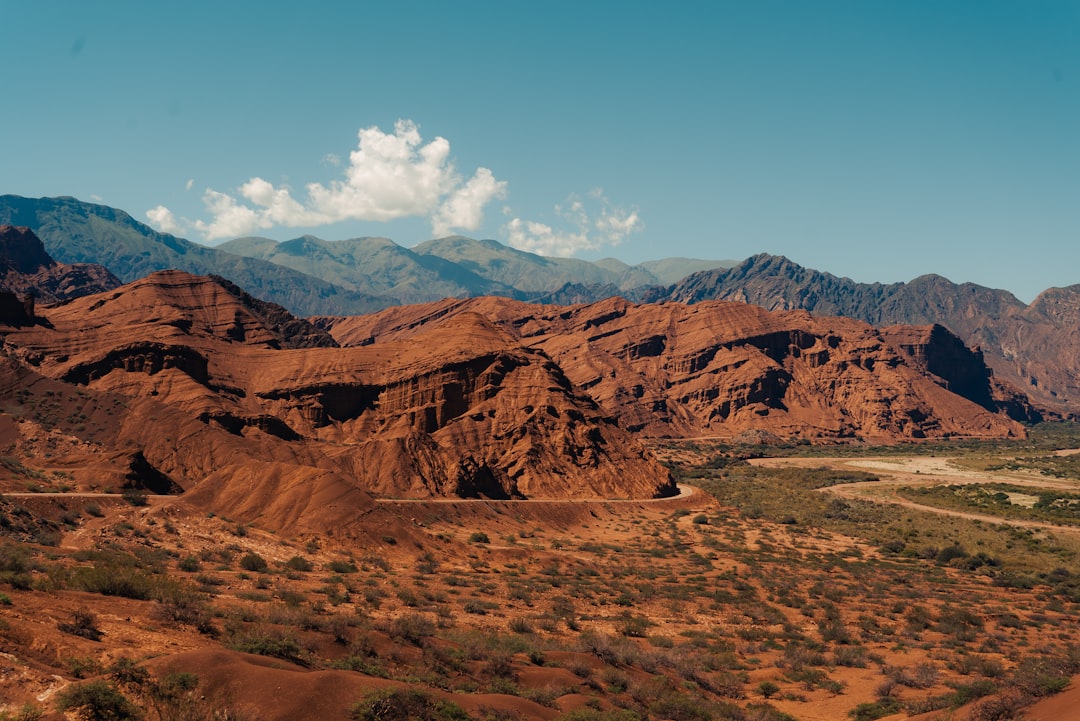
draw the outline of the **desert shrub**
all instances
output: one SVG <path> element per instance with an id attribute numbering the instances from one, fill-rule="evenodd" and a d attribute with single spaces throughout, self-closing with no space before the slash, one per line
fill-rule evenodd
<path id="1" fill-rule="evenodd" d="M 910 607 L 905 614 L 906 627 L 909 633 L 916 633 L 928 629 L 932 626 L 934 620 L 932 612 L 924 606 L 916 604 Z"/>
<path id="2" fill-rule="evenodd" d="M 872 702 L 866 702 L 859 704 L 847 714 L 852 717 L 853 721 L 874 721 L 880 718 L 898 713 L 904 710 L 904 708 L 900 701 L 892 697 L 884 697 Z"/>
<path id="3" fill-rule="evenodd" d="M 267 570 L 268 564 L 264 558 L 254 552 L 250 552 L 241 557 L 239 564 L 242 569 L 253 572 L 263 572 Z"/>
<path id="4" fill-rule="evenodd" d="M 627 614 L 617 623 L 617 629 L 622 635 L 633 637 L 645 637 L 647 629 L 653 624 L 651 620 L 642 615 Z"/>
<path id="5" fill-rule="evenodd" d="M 939 565 L 947 565 L 955 559 L 966 559 L 969 555 L 963 547 L 958 544 L 954 544 L 938 551 L 935 556 L 935 562 Z"/>
<path id="6" fill-rule="evenodd" d="M 649 708 L 650 714 L 657 718 L 673 721 L 711 721 L 716 717 L 714 712 L 713 705 L 701 699 L 685 694 L 676 693 L 667 695 L 651 704 Z M 735 718 L 741 718 L 741 713 Z"/>
<path id="7" fill-rule="evenodd" d="M 327 569 L 336 574 L 349 574 L 356 573 L 358 569 L 353 563 L 345 560 L 333 560 L 327 564 Z"/>
<path id="8" fill-rule="evenodd" d="M 40 721 L 44 715 L 44 711 L 35 705 L 27 702 L 14 713 L 6 712 L 0 712 L 0 721 Z"/>
<path id="9" fill-rule="evenodd" d="M 59 708 L 64 711 L 75 710 L 87 721 L 140 721 L 143 717 L 142 712 L 111 683 L 101 680 L 97 680 L 69 687 L 60 694 L 58 701 Z"/>
<path id="10" fill-rule="evenodd" d="M 530 634 L 534 632 L 534 630 L 528 619 L 521 617 L 516 617 L 510 621 L 510 628 L 514 633 L 525 634 Z"/>
<path id="11" fill-rule="evenodd" d="M 882 672 L 897 683 L 911 688 L 924 689 L 932 687 L 937 681 L 939 673 L 937 667 L 930 663 L 920 663 L 910 667 L 897 666 L 884 668 Z"/>
<path id="12" fill-rule="evenodd" d="M 699 514 L 692 519 L 692 523 L 696 525 L 708 525 L 709 521 L 708 517 L 704 514 Z"/>
<path id="13" fill-rule="evenodd" d="M 8 583 L 12 588 L 21 589 L 29 589 L 31 585 L 30 573 L 31 568 L 30 555 L 27 549 L 13 544 L 5 544 L 0 547 L 0 582 Z"/>
<path id="14" fill-rule="evenodd" d="M 940 618 L 935 626 L 935 630 L 947 635 L 953 636 L 957 641 L 970 641 L 974 640 L 978 629 L 982 628 L 984 624 L 983 620 L 969 609 L 961 608 L 947 608 L 942 611 Z"/>
<path id="15" fill-rule="evenodd" d="M 477 531 L 472 533 L 468 539 L 470 543 L 486 544 L 490 543 L 490 539 L 487 533 L 481 531 Z"/>
<path id="16" fill-rule="evenodd" d="M 308 572 L 314 569 L 313 565 L 309 560 L 297 555 L 290 558 L 285 564 L 288 569 L 301 572 Z"/>
<path id="17" fill-rule="evenodd" d="M 865 647 L 859 646 L 842 646 L 837 648 L 834 654 L 834 664 L 837 666 L 863 668 L 867 667 L 867 651 Z"/>
<path id="18" fill-rule="evenodd" d="M 593 654 L 605 663 L 611 665 L 628 665 L 634 663 L 640 656 L 640 650 L 634 642 L 627 638 L 589 632 L 582 634 L 579 640 L 583 650 Z"/>
<path id="19" fill-rule="evenodd" d="M 1029 703 L 1029 699 L 1021 694 L 1013 692 L 990 697 L 977 702 L 973 705 L 969 714 L 970 721 L 1011 721 L 1019 717 L 1020 710 Z"/>
<path id="20" fill-rule="evenodd" d="M 490 601 L 486 601 L 479 599 L 468 599 L 463 604 L 462 608 L 467 613 L 477 615 L 485 615 L 490 611 L 498 608 L 498 604 Z"/>
<path id="21" fill-rule="evenodd" d="M 554 721 L 643 721 L 643 717 L 636 712 L 628 709 L 614 709 L 605 711 L 589 708 L 582 708 L 557 716 Z"/>
<path id="22" fill-rule="evenodd" d="M 392 620 L 387 633 L 393 638 L 405 641 L 419 646 L 424 638 L 433 636 L 435 631 L 435 623 L 423 615 L 416 613 L 406 613 Z"/>
<path id="23" fill-rule="evenodd" d="M 211 623 L 210 614 L 203 596 L 188 586 L 176 584 L 164 588 L 157 596 L 157 602 L 152 615 L 159 620 L 191 625 L 196 627 L 200 632 L 213 636 L 216 632 Z"/>
<path id="24" fill-rule="evenodd" d="M 956 685 L 953 693 L 951 696 L 951 706 L 958 707 L 980 698 L 991 695 L 997 691 L 996 684 L 989 680 L 985 679 L 980 679 L 970 683 L 960 684 Z"/>
<path id="25" fill-rule="evenodd" d="M 197 557 L 193 556 L 188 556 L 181 559 L 178 563 L 178 569 L 185 572 L 195 572 L 199 571 L 201 566 Z"/>
<path id="26" fill-rule="evenodd" d="M 355 705 L 351 712 L 351 720 L 356 721 L 469 721 L 470 717 L 461 707 L 451 702 L 442 700 L 428 692 L 419 689 L 410 688 L 406 689 L 385 689 L 371 693 Z"/>
<path id="27" fill-rule="evenodd" d="M 757 685 L 757 691 L 762 697 L 767 699 L 771 698 L 780 691 L 780 687 L 772 681 L 763 681 Z"/>
<path id="28" fill-rule="evenodd" d="M 228 647 L 237 651 L 282 659 L 299 663 L 305 663 L 303 651 L 297 638 L 291 633 L 275 629 L 268 629 L 258 628 L 244 632 L 232 634 L 227 643 Z"/>
<path id="29" fill-rule="evenodd" d="M 82 608 L 74 611 L 72 622 L 59 624 L 58 627 L 62 632 L 88 639 L 94 641 L 100 641 L 102 634 L 101 630 L 97 626 L 97 620 L 95 614 L 88 609 Z"/>
<path id="30" fill-rule="evenodd" d="M 144 506 L 148 505 L 148 500 L 146 491 L 135 488 L 126 488 L 122 493 L 123 500 L 133 506 Z"/>
<path id="31" fill-rule="evenodd" d="M 1010 679 L 1012 685 L 1024 694 L 1031 697 L 1040 697 L 1056 694 L 1063 690 L 1069 684 L 1071 675 L 1079 670 L 1067 663 L 1062 658 L 1046 657 L 1027 657 L 1021 661 Z"/>
<path id="32" fill-rule="evenodd" d="M 107 561 L 88 567 L 76 568 L 71 577 L 70 584 L 72 588 L 102 595 L 122 597 L 148 601 L 153 595 L 156 581 L 141 570 L 133 566 Z"/>

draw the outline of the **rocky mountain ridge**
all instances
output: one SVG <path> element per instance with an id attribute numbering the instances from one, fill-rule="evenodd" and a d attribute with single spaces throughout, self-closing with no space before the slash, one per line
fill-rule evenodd
<path id="1" fill-rule="evenodd" d="M 136 452 L 156 475 L 185 490 L 190 502 L 276 527 L 310 524 L 362 512 L 371 494 L 417 498 L 447 496 L 510 498 L 649 498 L 674 491 L 671 475 L 587 396 L 578 392 L 555 363 L 476 314 L 459 316 L 411 342 L 342 349 L 322 331 L 215 278 L 165 270 L 119 288 L 41 310 L 34 326 L 2 328 L 5 363 L 13 378 L 2 400 L 6 413 L 24 417 L 27 402 L 11 389 L 36 384 L 117 413 L 109 421 L 94 410 L 94 423 L 66 429 L 70 454 L 56 454 L 53 465 L 69 465 L 77 481 L 106 477 L 122 484 Z M 39 424 L 14 424 L 21 443 L 42 432 Z"/>
<path id="2" fill-rule="evenodd" d="M 936 275 L 921 276 L 908 283 L 866 284 L 801 267 L 786 258 L 761 254 L 732 268 L 695 273 L 665 290 L 650 293 L 650 301 L 670 300 L 693 303 L 709 300 L 729 300 L 755 304 L 771 310 L 804 309 L 820 315 L 844 315 L 875 325 L 940 323 L 961 338 L 967 345 L 980 350 L 996 377 L 1022 391 L 1036 403 L 1052 412 L 1080 416 L 1080 285 L 1046 290 L 1028 306 L 1008 292 L 968 283 L 958 284 Z"/>
<path id="3" fill-rule="evenodd" d="M 776 436 L 826 442 L 853 439 L 893 442 L 906 439 L 1024 435 L 1021 425 L 1005 416 L 1007 410 L 1028 421 L 1028 408 L 1007 389 L 999 389 L 980 357 L 942 327 L 875 329 L 854 319 L 816 317 L 804 311 L 770 312 L 759 307 L 733 302 L 633 304 L 619 298 L 572 307 L 540 306 L 488 297 L 395 308 L 362 317 L 313 319 L 343 345 L 379 348 L 380 344 L 408 341 L 461 315 L 481 315 L 530 347 L 542 351 L 563 369 L 574 385 L 588 393 L 629 431 L 655 437 L 738 436 L 743 433 L 765 431 Z"/>
<path id="4" fill-rule="evenodd" d="M 66 264 L 55 261 L 46 251 L 42 241 L 28 228 L 0 224 L 0 289 L 21 299 L 30 296 L 36 303 L 49 304 L 60 302 L 84 295 L 111 289 L 120 285 L 120 281 L 103 266 L 91 263 Z"/>
<path id="5" fill-rule="evenodd" d="M 570 258 L 550 258 L 520 251 L 490 240 L 476 240 L 456 236 L 428 241 L 408 250 L 384 238 L 360 238 L 332 241 L 306 236 L 283 242 L 258 237 L 240 238 L 212 248 L 151 229 L 120 210 L 67 198 L 26 198 L 6 194 L 0 197 L 0 222 L 27 226 L 39 235 L 52 256 L 64 262 L 99 262 L 124 281 L 130 282 L 157 270 L 178 269 L 197 274 L 214 274 L 228 279 L 259 297 L 274 302 L 299 315 L 366 313 L 402 303 L 427 302 L 447 297 L 497 295 L 525 300 L 541 299 L 566 287 L 577 287 L 579 296 L 592 301 L 606 296 L 611 288 L 635 298 L 649 286 L 668 284 L 695 270 L 732 263 L 681 258 L 670 258 L 633 267 L 613 259 L 591 262 Z"/>

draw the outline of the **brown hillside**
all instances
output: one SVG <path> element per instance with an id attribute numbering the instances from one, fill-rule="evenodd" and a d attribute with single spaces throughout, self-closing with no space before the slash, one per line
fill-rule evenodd
<path id="1" fill-rule="evenodd" d="M 338 522 L 349 515 L 366 492 L 395 496 L 580 497 L 649 497 L 674 491 L 669 473 L 586 397 L 577 394 L 556 364 L 477 314 L 463 314 L 408 341 L 367 348 L 336 348 L 330 338 L 306 322 L 283 316 L 226 283 L 171 270 L 108 292 L 42 311 L 45 325 L 11 330 L 6 339 L 11 355 L 37 373 L 76 391 L 112 395 L 133 408 L 165 409 L 169 422 L 150 422 L 130 411 L 115 440 L 143 453 L 150 464 L 189 492 L 191 501 L 242 518 L 260 517 L 271 527 L 306 525 L 339 507 Z"/>
<path id="2" fill-rule="evenodd" d="M 544 307 L 487 298 L 390 309 L 370 316 L 321 321 L 342 345 L 378 345 L 416 336 L 463 313 L 481 313 L 556 360 L 576 386 L 586 391 L 631 431 L 656 436 L 736 435 L 750 430 L 821 440 L 859 437 L 879 441 L 952 436 L 997 437 L 1024 434 L 1020 425 L 980 405 L 981 397 L 967 398 L 948 390 L 949 382 L 891 343 L 887 335 L 857 320 L 815 317 L 805 312 L 774 312 L 739 303 L 633 305 L 619 298 L 573 307 Z M 990 377 L 980 359 L 968 350 L 968 371 L 949 366 L 963 377 Z M 929 347 L 954 343 L 955 337 L 939 332 L 928 337 Z"/>
<path id="3" fill-rule="evenodd" d="M 120 281 L 103 266 L 87 263 L 65 264 L 56 261 L 48 255 L 41 240 L 28 228 L 0 224 L 0 289 L 20 296 L 31 294 L 41 303 L 55 303 L 88 294 L 107 290 L 120 286 Z"/>

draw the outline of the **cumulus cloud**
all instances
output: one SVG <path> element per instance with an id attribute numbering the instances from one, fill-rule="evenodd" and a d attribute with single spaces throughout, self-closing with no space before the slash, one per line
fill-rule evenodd
<path id="1" fill-rule="evenodd" d="M 203 203 L 210 217 L 193 221 L 179 221 L 162 205 L 146 213 L 153 223 L 160 219 L 180 225 L 188 224 L 209 240 L 231 237 L 277 226 L 313 226 L 349 220 L 387 221 L 408 217 L 428 217 L 437 236 L 457 230 L 467 231 L 479 229 L 483 220 L 483 209 L 489 202 L 506 194 L 506 182 L 497 180 L 489 169 L 481 167 L 467 181 L 457 170 L 451 158 L 449 142 L 441 136 L 425 143 L 416 124 L 408 120 L 399 120 L 390 134 L 375 126 L 359 130 L 357 148 L 351 152 L 343 178 L 324 183 L 313 182 L 306 185 L 306 198 L 297 199 L 290 188 L 277 186 L 259 177 L 252 178 L 231 194 L 209 188 L 204 192 Z"/>
<path id="2" fill-rule="evenodd" d="M 432 220 L 433 233 L 437 237 L 448 235 L 456 228 L 473 230 L 481 226 L 483 219 L 483 208 L 494 199 L 506 197 L 506 182 L 497 180 L 488 168 L 479 168 L 473 178 L 455 190 L 441 203 Z"/>
<path id="3" fill-rule="evenodd" d="M 561 257 L 573 256 L 581 252 L 620 244 L 627 236 L 644 228 L 637 211 L 613 206 L 600 189 L 589 192 L 587 198 L 571 195 L 565 204 L 556 205 L 554 211 L 564 227 L 560 230 L 545 223 L 517 218 L 512 219 L 502 228 L 508 243 L 515 248 L 543 255 Z"/>
<path id="4" fill-rule="evenodd" d="M 153 226 L 162 232 L 176 235 L 182 233 L 184 229 L 183 225 L 177 221 L 172 212 L 164 206 L 160 205 L 146 212 L 146 214 Z"/>

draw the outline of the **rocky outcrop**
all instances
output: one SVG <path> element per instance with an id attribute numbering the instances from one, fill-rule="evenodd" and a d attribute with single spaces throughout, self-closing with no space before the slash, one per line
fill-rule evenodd
<path id="1" fill-rule="evenodd" d="M 1000 387 L 995 393 L 997 407 L 1022 420 L 1062 414 L 1080 416 L 1080 286 L 1049 289 L 1027 306 L 1010 293 L 968 283 L 956 284 L 938 275 L 924 275 L 907 283 L 865 284 L 799 266 L 784 257 L 757 255 L 732 268 L 697 272 L 662 292 L 654 290 L 647 299 L 656 302 L 671 300 L 692 303 L 708 300 L 731 300 L 750 303 L 772 310 L 804 309 L 822 315 L 844 315 L 876 325 L 908 324 L 919 325 L 939 324 L 957 335 L 968 346 L 980 348 Z M 1032 404 L 1019 401 L 1017 394 L 1028 396 L 1038 410 L 1025 408 Z"/>
<path id="2" fill-rule="evenodd" d="M 56 262 L 46 251 L 42 241 L 28 228 L 0 224 L 0 289 L 24 297 L 31 297 L 41 303 L 50 304 L 114 288 L 120 285 L 120 281 L 100 265 L 83 263 L 71 265 Z"/>
<path id="3" fill-rule="evenodd" d="M 1024 434 L 1021 426 L 998 413 L 987 399 L 989 374 L 979 357 L 942 329 L 893 329 L 888 333 L 846 318 L 819 318 L 802 311 L 778 313 L 739 303 L 633 305 L 619 298 L 581 306 L 549 308 L 492 299 L 475 299 L 388 310 L 371 316 L 319 321 L 344 345 L 358 344 L 373 347 L 414 337 L 430 326 L 448 323 L 460 313 L 480 313 L 557 362 L 574 386 L 589 394 L 628 431 L 654 436 L 738 435 L 749 430 L 822 441 L 860 438 L 878 441 L 964 436 L 998 437 Z M 968 365 L 951 369 L 950 354 Z M 899 349 L 906 337 L 911 351 Z"/>
<path id="4" fill-rule="evenodd" d="M 134 429 L 126 438 L 162 476 L 188 490 L 191 497 L 211 505 L 238 498 L 237 477 L 223 478 L 222 461 L 249 484 L 257 481 L 242 464 L 253 465 L 287 486 L 298 504 L 302 477 L 335 484 L 346 478 L 355 490 L 399 497 L 476 496 L 507 498 L 646 498 L 675 492 L 670 474 L 588 396 L 580 393 L 551 359 L 477 313 L 456 314 L 441 324 L 421 328 L 415 338 L 367 347 L 341 348 L 325 331 L 251 298 L 230 283 L 170 270 L 103 294 L 45 310 L 45 325 L 13 330 L 6 339 L 12 355 L 34 371 L 72 389 L 151 403 L 185 419 L 178 428 Z M 203 448 L 177 440 L 180 433 L 214 439 Z M 204 488 L 208 476 L 234 490 Z M 234 448 L 235 459 L 219 455 L 224 447 Z"/>

